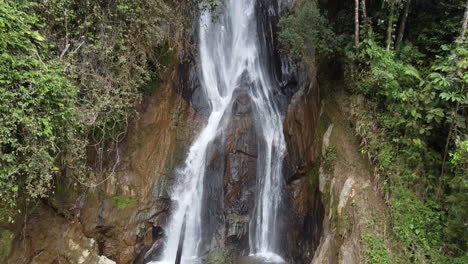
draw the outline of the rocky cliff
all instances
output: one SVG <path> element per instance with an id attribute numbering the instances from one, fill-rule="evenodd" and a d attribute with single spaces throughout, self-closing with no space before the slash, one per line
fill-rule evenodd
<path id="1" fill-rule="evenodd" d="M 127 137 L 119 148 L 120 163 L 105 179 L 101 184 L 92 190 L 78 191 L 63 183 L 58 183 L 57 193 L 49 200 L 41 202 L 30 211 L 14 237 L 13 248 L 7 263 L 60 263 L 74 264 L 94 263 L 111 264 L 143 263 L 159 253 L 164 232 L 164 226 L 172 207 L 168 193 L 173 183 L 175 171 L 182 161 L 191 141 L 206 119 L 208 107 L 197 79 L 197 61 L 187 48 L 179 44 L 171 67 L 166 72 L 159 88 L 140 108 L 140 115 L 130 126 Z M 321 108 L 316 66 L 312 62 L 307 66 L 299 66 L 279 52 L 275 38 L 275 28 L 282 6 L 274 5 L 270 8 L 259 8 L 259 23 L 267 48 L 263 55 L 271 66 L 279 85 L 276 97 L 285 117 L 284 126 L 287 148 L 283 173 L 287 187 L 281 211 L 282 221 L 280 225 L 284 255 L 290 263 L 334 263 L 335 254 L 330 245 L 339 235 L 331 221 L 333 212 L 331 199 L 337 199 L 332 190 L 329 196 L 326 187 L 337 191 L 343 186 L 344 197 L 352 196 L 354 184 L 359 180 L 329 183 L 333 177 L 324 177 L 322 143 L 329 140 L 322 140 L 320 122 Z M 218 143 L 209 152 L 205 200 L 207 204 L 203 217 L 207 220 L 202 239 L 208 239 L 211 246 L 204 253 L 205 263 L 226 263 L 247 261 L 236 259 L 249 253 L 249 225 L 255 204 L 257 147 L 256 121 L 252 113 L 252 105 L 244 89 L 239 89 L 232 107 L 232 118 L 225 133 L 217 139 Z M 340 198 L 339 206 L 343 212 L 347 210 L 348 198 Z M 346 260 L 355 251 L 344 248 Z M 272 3 L 260 1 L 260 5 L 268 6 Z"/>

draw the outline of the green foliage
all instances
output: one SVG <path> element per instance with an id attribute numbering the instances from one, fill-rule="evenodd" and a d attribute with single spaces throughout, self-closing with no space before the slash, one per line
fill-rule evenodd
<path id="1" fill-rule="evenodd" d="M 392 193 L 390 202 L 392 209 L 392 218 L 397 238 L 408 247 L 407 252 L 414 261 L 423 263 L 431 259 L 440 259 L 441 263 L 452 260 L 459 261 L 443 254 L 459 256 L 466 252 L 467 240 L 466 224 L 467 214 L 466 206 L 467 200 L 467 169 L 465 148 L 463 143 L 467 140 L 467 118 L 465 110 L 468 105 L 467 71 L 468 67 L 466 43 L 458 42 L 448 45 L 443 45 L 430 67 L 423 67 L 419 60 L 423 57 L 410 43 L 405 45 L 397 52 L 387 50 L 374 41 L 372 31 L 368 38 L 362 40 L 358 52 L 348 51 L 348 76 L 354 91 L 367 100 L 365 105 L 357 105 L 355 112 L 359 112 L 357 127 L 357 132 L 367 140 L 366 151 L 375 162 L 381 173 L 387 176 L 387 190 Z M 449 158 L 448 165 L 446 159 L 448 153 Z"/>
<path id="2" fill-rule="evenodd" d="M 115 197 L 114 195 L 111 199 L 113 206 L 120 210 L 123 210 L 129 208 L 135 208 L 137 205 L 137 201 L 136 201 L 133 199 L 125 196 L 117 195 Z"/>
<path id="3" fill-rule="evenodd" d="M 338 157 L 338 154 L 335 146 L 331 145 L 332 146 L 329 146 L 326 152 L 324 160 L 324 168 L 327 173 L 332 173 L 334 168 L 335 163 Z"/>
<path id="4" fill-rule="evenodd" d="M 386 222 L 382 222 L 382 219 L 376 215 L 373 215 L 368 221 L 361 232 L 360 238 L 363 243 L 364 249 L 365 254 L 364 263 L 375 264 L 383 264 L 398 263 L 395 258 L 396 255 L 390 254 L 388 235 L 386 229 Z"/>
<path id="5" fill-rule="evenodd" d="M 365 251 L 367 255 L 367 263 L 374 264 L 390 264 L 390 258 L 388 254 L 388 250 L 385 245 L 381 238 L 375 236 L 370 234 L 364 233 L 361 235 L 361 239 L 365 242 L 366 247 Z"/>
<path id="6" fill-rule="evenodd" d="M 432 71 L 424 77 L 414 66 L 406 65 L 395 59 L 394 53 L 378 46 L 371 38 L 363 41 L 359 55 L 353 59 L 357 60 L 365 70 L 357 77 L 360 91 L 365 95 L 374 99 L 379 109 L 379 120 L 384 127 L 394 138 L 399 143 L 417 151 L 427 148 L 427 143 L 440 136 L 440 130 L 456 122 L 458 129 L 466 129 L 466 120 L 455 109 L 456 104 L 466 105 L 466 98 L 467 90 L 462 72 L 466 72 L 466 50 L 460 46 L 453 50 L 459 55 L 449 54 L 446 59 L 432 67 Z M 415 164 L 422 159 L 414 157 Z"/>
<path id="7" fill-rule="evenodd" d="M 462 0 L 447 0 L 443 1 L 435 0 L 427 0 L 423 1 L 413 1 L 412 9 L 414 13 L 409 20 L 407 35 L 407 38 L 411 40 L 427 57 L 432 57 L 435 55 L 441 55 L 445 52 L 440 47 L 445 44 L 454 42 L 459 35 L 461 26 L 460 22 L 463 18 L 463 14 L 466 1 Z M 428 60 L 424 62 L 429 65 Z"/>
<path id="8" fill-rule="evenodd" d="M 415 193 L 403 187 L 398 187 L 394 189 L 392 205 L 392 212 L 395 222 L 399 224 L 394 226 L 395 232 L 400 241 L 412 246 L 412 248 L 420 246 L 425 250 L 430 250 L 431 248 L 435 248 L 441 245 L 443 230 L 443 221 L 444 215 L 435 208 L 430 207 L 431 203 L 424 204 Z"/>
<path id="9" fill-rule="evenodd" d="M 436 1 L 412 1 L 402 43 L 396 51 L 391 49 L 395 35 L 387 36 L 387 30 L 397 33 L 405 1 L 380 0 L 368 2 L 366 23 L 360 22 L 360 46 L 356 49 L 351 41 L 345 50 L 345 78 L 347 86 L 354 95 L 351 111 L 356 119 L 356 133 L 362 137 L 363 150 L 378 169 L 377 175 L 383 175 L 385 189 L 388 193 L 392 216 L 393 231 L 409 256 L 409 263 L 465 263 L 468 242 L 466 224 L 468 213 L 466 209 L 468 189 L 467 123 L 468 95 L 468 53 L 466 40 L 456 40 L 459 34 L 466 1 L 460 0 Z M 309 2 L 301 2 L 296 7 L 295 12 L 282 19 L 280 25 L 280 40 L 284 48 L 297 57 L 305 57 L 316 47 L 320 55 L 321 41 L 336 33 L 322 33 L 321 25 L 329 25 L 328 21 L 322 20 L 316 6 Z M 329 5 L 337 33 L 350 36 L 354 34 L 354 6 L 339 1 Z M 374 263 L 385 263 L 384 249 L 376 246 L 367 254 Z M 334 47 L 336 42 L 329 40 L 324 44 Z M 385 48 L 386 40 L 390 40 L 390 51 Z M 379 244 L 379 241 L 366 239 L 371 244 Z M 341 63 L 339 59 L 334 59 L 333 64 Z M 327 54 L 327 46 L 321 56 Z M 395 23 L 389 25 L 389 19 Z"/>
<path id="10" fill-rule="evenodd" d="M 58 173 L 61 163 L 66 169 L 67 161 L 80 159 L 72 153 L 78 153 L 70 138 L 77 137 L 79 126 L 77 126 L 75 107 L 77 100 L 76 88 L 68 81 L 60 63 L 53 61 L 46 61 L 47 57 L 43 55 L 47 53 L 44 37 L 33 29 L 38 18 L 27 14 L 23 11 L 24 7 L 9 1 L 1 0 L 0 5 L 0 153 L 0 203 L 3 210 L 14 212 L 18 195 L 23 194 L 33 199 L 46 196 L 52 184 L 52 177 Z M 7 218 L 12 221 L 10 213 L 5 213 L 0 218 Z M 69 160 L 61 159 L 68 156 Z"/>
<path id="11" fill-rule="evenodd" d="M 461 141 L 457 140 L 456 147 L 450 155 L 451 168 L 454 173 L 452 177 L 447 181 L 451 191 L 447 197 L 448 213 L 449 216 L 447 220 L 447 224 L 444 233 L 448 242 L 449 250 L 461 254 L 467 251 L 468 239 L 468 232 L 467 227 L 459 223 L 465 223 L 468 218 L 468 210 L 465 208 L 468 203 L 468 140 Z"/>
<path id="12" fill-rule="evenodd" d="M 117 145 L 124 137 L 128 121 L 135 113 L 134 107 L 141 101 L 142 92 L 148 94 L 154 90 L 160 80 L 159 74 L 169 63 L 170 50 L 168 31 L 164 29 L 163 23 L 171 22 L 175 19 L 168 5 L 159 0 L 143 1 L 118 0 L 114 1 L 92 1 L 52 0 L 34 7 L 34 11 L 42 16 L 48 25 L 43 31 L 56 43 L 54 51 L 67 62 L 67 72 L 78 88 L 80 114 L 79 118 L 84 124 L 90 143 L 94 148 L 97 158 L 94 167 L 101 172 L 103 168 L 103 159 L 111 159 Z"/>
<path id="13" fill-rule="evenodd" d="M 405 145 L 398 146 L 396 141 L 392 141 L 390 136 L 379 125 L 379 120 L 376 116 L 376 108 L 367 109 L 359 104 L 354 104 L 353 108 L 358 119 L 356 130 L 366 144 L 363 151 L 369 155 L 379 169 L 379 173 L 387 176 L 385 183 L 386 188 L 392 195 L 389 201 L 392 211 L 393 230 L 399 241 L 406 245 L 405 249 L 411 259 L 418 259 L 417 263 L 427 262 L 427 257 L 442 259 L 440 262 L 434 261 L 434 263 L 450 263 L 456 259 L 441 254 L 438 250 L 444 246 L 449 247 L 450 253 L 462 254 L 466 235 L 463 223 L 466 218 L 466 211 L 465 207 L 466 201 L 466 172 L 454 178 L 454 182 L 450 183 L 452 194 L 446 197 L 446 211 L 442 207 L 444 203 L 432 200 L 436 198 L 436 192 L 438 175 L 432 176 L 433 171 L 440 167 L 440 162 L 435 162 L 428 159 L 415 164 L 409 159 L 409 155 L 431 156 L 429 152 L 423 155 L 421 150 L 411 150 Z M 434 152 L 435 151 L 426 149 L 424 151 Z M 456 166 L 460 170 L 464 167 Z"/>
<path id="14" fill-rule="evenodd" d="M 174 41 L 190 19 L 186 14 L 195 14 L 190 7 L 213 8 L 216 1 L 193 0 L 169 5 L 163 0 L 123 0 L 101 1 L 73 0 L 27 1 L 0 0 L 0 166 L 0 220 L 12 221 L 19 211 L 17 205 L 21 202 L 46 197 L 50 192 L 54 177 L 64 176 L 61 182 L 77 181 L 85 187 L 95 187 L 108 177 L 119 160 L 117 151 L 119 143 L 125 136 L 129 120 L 136 115 L 135 107 L 140 103 L 143 96 L 152 94 L 159 85 L 167 67 L 172 65 Z"/>
<path id="15" fill-rule="evenodd" d="M 280 31 L 279 34 L 279 39 L 284 49 L 286 50 L 298 58 L 302 58 L 304 56 L 311 56 L 314 50 L 322 57 L 326 58 L 333 56 L 338 49 L 339 44 L 339 40 L 337 36 L 332 30 L 329 22 L 325 17 L 321 15 L 315 1 L 303 1 L 300 5 L 295 8 L 294 12 L 286 16 L 281 17 L 279 24 Z"/>
<path id="16" fill-rule="evenodd" d="M 10 255 L 13 245 L 13 238 L 14 236 L 12 232 L 8 230 L 2 230 L 0 233 L 0 261 L 6 261 L 6 258 Z"/>

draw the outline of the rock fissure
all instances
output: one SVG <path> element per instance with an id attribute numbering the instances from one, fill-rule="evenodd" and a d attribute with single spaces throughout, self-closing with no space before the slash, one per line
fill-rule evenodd
<path id="1" fill-rule="evenodd" d="M 258 158 L 258 156 L 253 154 L 251 154 L 241 150 L 236 150 L 233 152 L 230 153 L 233 154 L 240 154 L 245 155 L 252 158 L 256 158 L 254 159 Z"/>

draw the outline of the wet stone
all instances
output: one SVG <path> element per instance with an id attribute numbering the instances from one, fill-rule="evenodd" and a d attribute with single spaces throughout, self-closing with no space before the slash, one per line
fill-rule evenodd
<path id="1" fill-rule="evenodd" d="M 239 95 L 235 100 L 233 104 L 233 115 L 236 116 L 243 116 L 250 113 L 251 111 L 251 101 L 248 95 L 244 94 L 243 95 Z"/>

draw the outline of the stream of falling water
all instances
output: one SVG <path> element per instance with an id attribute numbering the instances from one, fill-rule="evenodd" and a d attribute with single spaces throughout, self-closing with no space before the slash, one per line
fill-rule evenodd
<path id="1" fill-rule="evenodd" d="M 257 24 L 255 0 L 226 0 L 218 19 L 214 22 L 209 12 L 205 12 L 200 16 L 199 27 L 199 57 L 201 68 L 200 79 L 211 109 L 207 123 L 191 146 L 183 167 L 178 172 L 177 181 L 171 195 L 172 201 L 177 205 L 170 218 L 165 232 L 167 236 L 161 256 L 152 264 L 175 264 L 179 241 L 186 221 L 181 263 L 200 263 L 199 257 L 202 240 L 203 225 L 201 216 L 206 166 L 207 151 L 210 145 L 224 128 L 225 118 L 230 118 L 230 114 L 234 91 L 241 86 L 248 85 L 250 97 L 253 103 L 258 139 L 257 182 L 258 187 L 255 210 L 250 223 L 250 254 L 268 261 L 282 262 L 282 258 L 278 255 L 277 235 L 278 209 L 283 189 L 282 168 L 282 158 L 286 148 L 283 133 L 282 118 L 274 102 L 273 93 L 273 84 L 266 66 L 260 58 L 260 48 Z"/>

